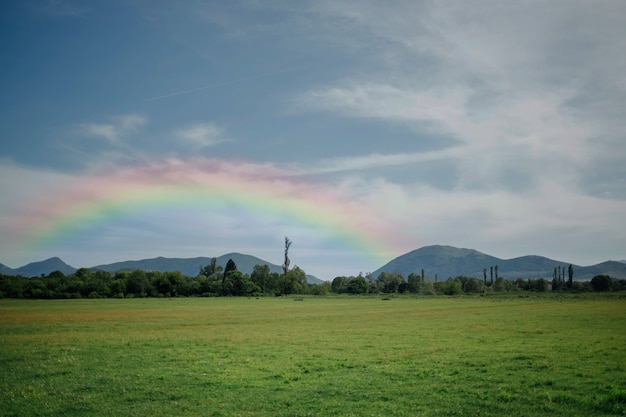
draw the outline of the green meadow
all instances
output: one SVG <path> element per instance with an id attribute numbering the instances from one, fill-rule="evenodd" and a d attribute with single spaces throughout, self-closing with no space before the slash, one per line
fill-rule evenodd
<path id="1" fill-rule="evenodd" d="M 378 297 L 180 298 L 164 299 L 0 300 L 0 416 L 561 416 L 626 415 L 626 298 L 622 295 L 592 295 L 531 297 L 400 297 L 385 299 Z"/>

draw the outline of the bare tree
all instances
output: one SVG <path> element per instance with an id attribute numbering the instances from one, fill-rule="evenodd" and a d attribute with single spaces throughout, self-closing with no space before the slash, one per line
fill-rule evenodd
<path id="1" fill-rule="evenodd" d="M 284 275 L 288 274 L 290 261 L 288 255 L 288 250 L 292 243 L 288 238 L 289 237 L 285 237 L 285 243 L 284 258 L 284 262 L 282 266 L 283 268 Z"/>

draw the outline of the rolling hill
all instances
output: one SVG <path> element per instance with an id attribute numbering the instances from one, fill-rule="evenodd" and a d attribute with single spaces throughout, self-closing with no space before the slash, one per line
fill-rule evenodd
<path id="1" fill-rule="evenodd" d="M 206 257 L 184 258 L 172 258 L 159 257 L 149 259 L 125 261 L 95 266 L 88 268 L 94 270 L 101 270 L 113 273 L 120 271 L 130 271 L 137 270 L 166 272 L 171 271 L 178 271 L 185 275 L 192 277 L 197 276 L 201 267 L 210 264 L 212 258 Z M 47 275 L 52 272 L 58 270 L 67 275 L 74 273 L 77 269 L 63 262 L 60 258 L 55 257 L 43 261 L 31 263 L 16 269 L 12 269 L 0 263 L 0 273 L 8 275 L 18 275 L 28 277 Z M 268 265 L 271 272 L 282 273 L 282 267 L 268 262 L 254 256 L 237 253 L 230 253 L 217 257 L 217 265 L 224 267 L 230 258 L 237 264 L 238 270 L 244 273 L 251 274 L 255 265 Z M 307 274 L 307 282 L 312 283 L 322 283 L 317 277 Z"/>
<path id="2" fill-rule="evenodd" d="M 47 275 L 52 272 L 57 270 L 62 272 L 67 275 L 74 273 L 77 269 L 67 264 L 57 257 L 53 257 L 42 261 L 33 262 L 18 268 L 13 269 L 3 264 L 0 264 L 0 273 L 8 275 L 18 275 L 26 277 L 32 277 L 44 275 Z"/>
<path id="3" fill-rule="evenodd" d="M 483 269 L 487 269 L 487 279 L 490 279 L 490 268 L 498 264 L 498 275 L 508 279 L 525 278 L 552 278 L 554 268 L 559 266 L 567 268 L 570 263 L 535 255 L 524 256 L 511 259 L 501 259 L 473 249 L 466 249 L 449 246 L 435 245 L 423 247 L 399 256 L 372 273 L 375 278 L 382 272 L 400 273 L 405 277 L 412 273 L 419 274 L 423 268 L 427 279 L 434 280 L 435 274 L 442 280 L 459 275 L 483 278 Z M 201 267 L 208 265 L 212 259 L 208 257 L 182 258 L 172 258 L 158 257 L 149 259 L 126 261 L 94 266 L 88 269 L 107 271 L 111 273 L 140 269 L 146 271 L 178 271 L 187 276 L 196 276 Z M 31 277 L 47 275 L 57 269 L 67 275 L 75 272 L 76 268 L 67 264 L 57 257 L 38 262 L 34 262 L 16 269 L 0 264 L 0 274 Z M 581 266 L 573 264 L 575 280 L 590 280 L 593 276 L 603 274 L 620 279 L 626 279 L 626 264 L 619 261 L 607 261 L 595 265 Z M 233 259 L 240 271 L 251 274 L 255 265 L 268 265 L 271 272 L 282 273 L 282 267 L 253 256 L 237 253 L 230 253 L 217 257 L 217 265 L 224 267 L 229 259 Z M 307 275 L 307 282 L 312 283 L 322 283 L 316 276 Z"/>
<path id="4" fill-rule="evenodd" d="M 433 281 L 436 273 L 439 279 L 462 275 L 483 278 L 483 269 L 487 269 L 487 278 L 490 279 L 490 270 L 492 266 L 498 265 L 498 275 L 508 279 L 525 278 L 541 278 L 552 279 L 554 268 L 559 266 L 567 268 L 571 262 L 565 262 L 534 255 L 524 256 L 506 260 L 488 255 L 473 249 L 465 249 L 448 246 L 435 245 L 423 247 L 399 256 L 372 273 L 376 277 L 382 272 L 391 272 L 400 273 L 406 277 L 411 273 L 419 274 L 424 268 L 425 276 Z M 594 275 L 604 274 L 621 279 L 626 278 L 626 264 L 614 261 L 609 261 L 586 267 L 574 265 L 574 280 L 590 280 Z"/>

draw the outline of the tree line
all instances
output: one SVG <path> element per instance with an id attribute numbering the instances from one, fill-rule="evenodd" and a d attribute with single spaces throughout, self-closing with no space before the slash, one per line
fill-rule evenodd
<path id="1" fill-rule="evenodd" d="M 83 268 L 68 276 L 56 270 L 46 276 L 29 278 L 18 276 L 0 275 L 0 297 L 44 299 L 77 298 L 185 297 L 194 296 L 212 297 L 217 296 L 243 296 L 304 294 L 325 295 L 331 292 L 339 294 L 384 294 L 403 293 L 424 295 L 478 293 L 518 291 L 549 291 L 551 283 L 543 278 L 507 280 L 499 275 L 493 281 L 464 276 L 451 277 L 444 281 L 425 279 L 423 269 L 420 274 L 411 273 L 406 279 L 400 273 L 382 272 L 376 277 L 370 274 L 353 277 L 338 276 L 331 282 L 316 284 L 307 283 L 305 271 L 296 266 L 290 270 L 287 256 L 281 273 L 271 272 L 268 265 L 255 265 L 251 274 L 240 272 L 233 260 L 229 260 L 223 269 L 214 257 L 208 265 L 201 267 L 197 276 L 190 277 L 178 272 L 166 272 L 137 270 L 113 272 Z M 556 288 L 561 291 L 617 291 L 626 290 L 626 280 L 615 280 L 606 275 L 599 275 L 587 282 L 573 282 L 569 285 Z"/>
<path id="2" fill-rule="evenodd" d="M 66 275 L 59 271 L 54 271 L 46 276 L 29 278 L 18 276 L 0 275 L 0 297 L 19 298 L 113 298 L 144 297 L 215 296 L 248 296 L 262 294 L 282 295 L 311 293 L 320 294 L 330 285 L 315 285 L 307 283 L 305 271 L 296 266 L 282 274 L 271 272 L 268 265 L 256 265 L 250 275 L 238 270 L 234 261 L 230 258 L 225 267 L 218 266 L 216 258 L 212 258 L 211 263 L 201 268 L 197 276 L 190 277 L 176 271 L 168 272 L 135 270 L 111 273 L 106 271 L 81 268 L 71 275 Z"/>
<path id="3" fill-rule="evenodd" d="M 370 274 L 353 277 L 338 276 L 331 282 L 331 289 L 332 293 L 367 294 L 410 293 L 414 294 L 431 295 L 443 294 L 448 295 L 479 293 L 524 291 L 542 292 L 553 291 L 587 292 L 594 291 L 626 291 L 626 280 L 616 280 L 607 275 L 596 275 L 588 282 L 573 281 L 573 270 L 570 265 L 570 279 L 566 283 L 564 279 L 549 281 L 543 278 L 533 279 L 522 279 L 508 280 L 497 274 L 498 266 L 489 268 L 495 272 L 495 279 L 487 280 L 487 268 L 483 272 L 483 281 L 475 277 L 462 276 L 450 277 L 444 281 L 439 281 L 436 275 L 434 281 L 426 280 L 423 268 L 420 274 L 412 273 L 405 279 L 401 273 L 382 272 L 376 277 Z"/>

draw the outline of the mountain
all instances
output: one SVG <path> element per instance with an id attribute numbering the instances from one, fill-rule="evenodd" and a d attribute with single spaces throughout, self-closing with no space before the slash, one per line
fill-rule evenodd
<path id="1" fill-rule="evenodd" d="M 523 278 L 552 278 L 554 268 L 559 266 L 567 268 L 571 262 L 565 262 L 534 255 L 524 256 L 507 260 L 488 255 L 473 249 L 465 249 L 448 246 L 435 245 L 424 247 L 399 256 L 372 273 L 376 277 L 382 272 L 393 272 L 400 273 L 406 277 L 411 273 L 420 274 L 423 268 L 427 278 L 433 280 L 436 274 L 441 279 L 462 275 L 483 278 L 483 269 L 487 268 L 487 279 L 490 279 L 490 267 L 498 265 L 498 275 L 508 279 Z M 596 265 L 584 267 L 574 265 L 574 280 L 590 280 L 594 275 L 606 274 L 614 278 L 626 278 L 626 264 L 614 261 L 608 261 Z"/>
<path id="2" fill-rule="evenodd" d="M 68 275 L 73 274 L 77 269 L 67 264 L 57 257 L 53 257 L 43 261 L 30 263 L 17 269 L 11 270 L 13 275 L 18 275 L 26 277 L 32 277 L 46 275 L 54 271 L 61 271 L 63 274 Z"/>
<path id="3" fill-rule="evenodd" d="M 112 273 L 120 271 L 129 271 L 136 270 L 168 272 L 169 271 L 178 271 L 187 276 L 194 277 L 198 275 L 200 268 L 210 264 L 212 258 L 206 257 L 184 258 L 170 258 L 159 257 L 155 258 L 131 261 L 125 261 L 91 267 L 92 270 L 103 270 Z M 238 270 L 247 274 L 251 274 L 255 265 L 268 265 L 271 272 L 282 273 L 282 267 L 268 262 L 254 256 L 237 253 L 230 253 L 217 257 L 217 265 L 224 268 L 229 259 L 233 260 L 237 266 Z M 307 281 L 310 283 L 319 283 L 324 282 L 311 275 L 307 275 Z"/>
<path id="4" fill-rule="evenodd" d="M 581 279 L 590 279 L 594 276 L 599 275 L 608 275 L 613 278 L 617 278 L 622 279 L 626 278 L 626 263 L 615 261 L 607 261 L 596 265 L 584 267 L 580 267 L 577 272 L 576 268 L 574 278 L 577 279 L 577 274 L 581 275 Z"/>
<path id="5" fill-rule="evenodd" d="M 11 275 L 15 275 L 15 273 L 13 269 L 1 263 L 0 264 L 0 274 Z"/>

